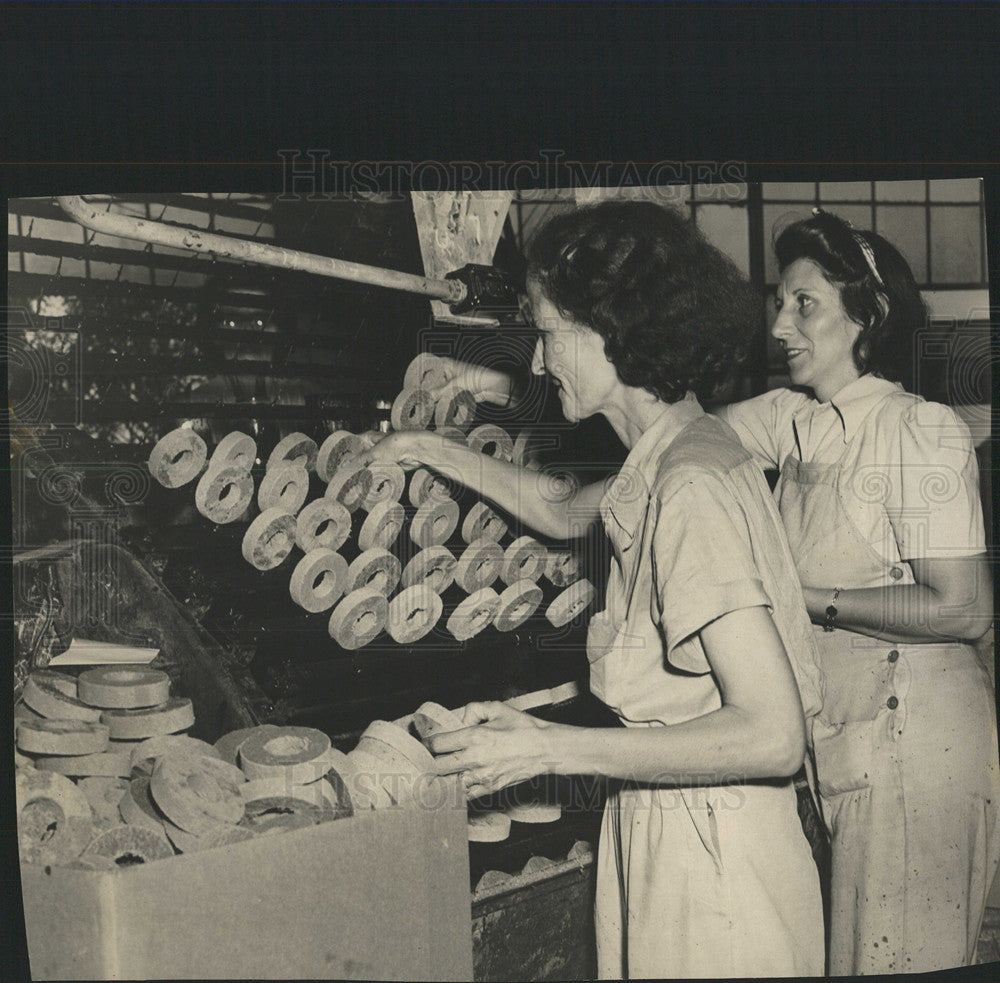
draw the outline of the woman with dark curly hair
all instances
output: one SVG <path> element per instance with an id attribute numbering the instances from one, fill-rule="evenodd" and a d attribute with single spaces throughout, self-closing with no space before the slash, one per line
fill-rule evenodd
<path id="1" fill-rule="evenodd" d="M 932 971 L 973 962 L 980 923 L 1000 852 L 996 721 L 992 684 L 970 643 L 986 632 L 993 616 L 975 453 L 968 430 L 952 409 L 905 392 L 915 373 L 917 331 L 925 325 L 927 312 L 906 261 L 886 239 L 817 209 L 817 215 L 784 228 L 774 244 L 781 273 L 773 335 L 785 349 L 792 386 L 726 408 L 723 415 L 763 467 L 782 469 L 776 495 L 820 649 L 824 705 L 813 725 L 817 778 L 832 845 L 830 969 L 834 975 Z"/>
<path id="2" fill-rule="evenodd" d="M 630 452 L 614 482 L 579 489 L 553 500 L 550 480 L 428 432 L 392 433 L 363 457 L 429 466 L 460 480 L 545 535 L 569 538 L 599 510 L 614 553 L 604 610 L 592 619 L 587 640 L 592 689 L 626 724 L 621 728 L 581 728 L 548 723 L 498 703 L 473 703 L 464 709 L 465 728 L 430 739 L 442 772 L 462 773 L 467 787 L 485 793 L 543 773 L 606 775 L 624 782 L 607 803 L 598 852 L 596 925 L 601 978 L 804 976 L 823 972 L 823 929 L 818 874 L 799 820 L 791 777 L 803 762 L 808 717 L 819 705 L 814 642 L 779 517 L 763 475 L 726 425 L 704 413 L 695 395 L 711 391 L 740 359 L 757 317 L 756 296 L 734 267 L 676 212 L 647 203 L 607 203 L 557 217 L 538 233 L 528 255 L 528 296 L 540 335 L 531 368 L 552 378 L 569 421 L 603 414 Z M 477 386 L 484 394 L 505 389 L 501 375 L 483 373 Z"/>

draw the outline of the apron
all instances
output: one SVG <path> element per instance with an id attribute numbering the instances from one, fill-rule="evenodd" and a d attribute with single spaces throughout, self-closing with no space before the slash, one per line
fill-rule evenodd
<path id="1" fill-rule="evenodd" d="M 823 927 L 818 875 L 798 818 L 796 794 L 790 782 L 668 788 L 627 783 L 609 795 L 602 822 L 598 855 L 595 919 L 599 979 L 707 978 L 809 976 L 823 973 Z M 648 599 L 635 596 L 641 563 L 633 558 L 627 583 L 621 569 L 633 550 L 647 549 L 648 508 L 639 534 L 621 548 L 612 540 L 615 552 L 607 590 L 608 607 L 590 620 L 587 645 L 592 693 L 620 714 L 629 674 L 629 662 L 638 641 L 624 630 L 633 603 L 648 603 Z"/>
<path id="2" fill-rule="evenodd" d="M 823 678 L 823 706 L 812 727 L 820 802 L 833 840 L 828 969 L 834 975 L 933 971 L 972 963 L 986 897 L 998 862 L 997 800 L 1000 794 L 994 697 L 989 679 L 972 646 L 956 643 L 892 643 L 840 629 L 828 633 L 815 626 Z M 775 493 L 803 587 L 858 588 L 915 583 L 908 563 L 886 561 L 860 533 L 838 493 L 839 466 L 803 463 L 788 455 Z"/>

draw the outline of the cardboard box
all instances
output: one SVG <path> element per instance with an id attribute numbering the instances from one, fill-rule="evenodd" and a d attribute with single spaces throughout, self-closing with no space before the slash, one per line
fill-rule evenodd
<path id="1" fill-rule="evenodd" d="M 442 808 L 370 812 L 293 832 L 265 836 L 225 847 L 104 873 L 24 864 L 21 869 L 26 931 L 33 979 L 310 978 L 388 980 L 471 980 L 471 904 L 465 806 L 457 793 Z"/>

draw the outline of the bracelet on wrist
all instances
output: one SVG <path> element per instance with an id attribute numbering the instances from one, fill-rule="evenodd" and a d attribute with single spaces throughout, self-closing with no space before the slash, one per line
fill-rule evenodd
<path id="1" fill-rule="evenodd" d="M 825 608 L 825 619 L 822 626 L 825 632 L 833 632 L 835 629 L 835 620 L 838 614 L 838 610 L 836 606 L 836 602 L 842 590 L 838 587 L 834 589 L 829 605 Z"/>

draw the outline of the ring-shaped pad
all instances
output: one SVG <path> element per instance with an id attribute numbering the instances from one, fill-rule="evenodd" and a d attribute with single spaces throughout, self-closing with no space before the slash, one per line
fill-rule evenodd
<path id="1" fill-rule="evenodd" d="M 194 714 L 191 700 L 186 698 L 172 698 L 160 706 L 149 708 L 130 710 L 107 710 L 102 713 L 101 722 L 108 726 L 111 738 L 117 740 L 135 740 L 176 733 L 194 725 Z"/>
<path id="2" fill-rule="evenodd" d="M 429 498 L 440 500 L 452 497 L 450 484 L 442 475 L 436 474 L 425 468 L 421 468 L 414 471 L 411 476 L 408 492 L 409 502 L 417 509 Z"/>
<path id="3" fill-rule="evenodd" d="M 330 636 L 344 649 L 355 650 L 369 644 L 384 628 L 388 613 L 388 599 L 379 590 L 372 588 L 362 588 L 352 592 L 342 599 L 331 615 L 328 627 Z"/>
<path id="4" fill-rule="evenodd" d="M 575 582 L 552 601 L 546 612 L 546 617 L 554 627 L 561 627 L 567 624 L 584 611 L 593 601 L 595 594 L 595 589 L 589 580 L 583 579 Z"/>
<path id="5" fill-rule="evenodd" d="M 324 440 L 317 453 L 316 464 L 316 473 L 322 481 L 329 482 L 345 458 L 361 451 L 364 445 L 360 438 L 356 435 L 347 431 L 335 431 Z"/>
<path id="6" fill-rule="evenodd" d="M 473 593 L 459 604 L 448 619 L 447 626 L 450 633 L 459 641 L 466 641 L 481 632 L 493 622 L 500 604 L 499 595 L 489 586 Z"/>
<path id="7" fill-rule="evenodd" d="M 292 600 L 307 612 L 316 613 L 329 610 L 345 592 L 348 576 L 348 564 L 345 558 L 335 551 L 320 547 L 308 553 L 300 559 L 291 576 L 289 589 Z"/>
<path id="8" fill-rule="evenodd" d="M 257 450 L 257 443 L 251 436 L 239 431 L 235 431 L 228 434 L 216 445 L 209 462 L 209 467 L 217 467 L 228 466 L 237 467 L 247 472 L 251 471 L 256 462 Z"/>
<path id="9" fill-rule="evenodd" d="M 413 728 L 423 741 L 435 734 L 449 732 L 461 729 L 465 726 L 460 715 L 432 701 L 428 701 L 417 708 L 413 715 Z"/>
<path id="10" fill-rule="evenodd" d="M 433 756 L 424 745 L 406 730 L 389 721 L 373 720 L 362 733 L 359 739 L 359 746 L 368 741 L 376 741 L 391 748 L 405 759 L 415 769 L 417 774 L 435 773 L 436 767 Z"/>
<path id="11" fill-rule="evenodd" d="M 163 734 L 141 741 L 130 753 L 129 760 L 131 774 L 151 776 L 157 759 L 169 753 L 200 754 L 222 760 L 222 755 L 211 745 L 201 740 L 178 734 Z"/>
<path id="12" fill-rule="evenodd" d="M 219 825 L 238 823 L 244 816 L 244 802 L 239 788 L 246 780 L 242 770 L 221 760 L 202 755 L 168 754 L 158 758 L 149 782 L 149 789 L 152 799 L 170 822 L 191 834 L 202 835 L 210 832 Z"/>
<path id="13" fill-rule="evenodd" d="M 265 470 L 270 471 L 276 467 L 286 464 L 296 464 L 310 471 L 315 469 L 318 450 L 315 440 L 300 432 L 294 432 L 281 439 L 272 451 L 266 463 Z"/>
<path id="14" fill-rule="evenodd" d="M 471 543 L 476 540 L 485 538 L 498 543 L 508 531 L 507 525 L 494 510 L 482 502 L 477 502 L 468 512 L 462 526 L 462 537 L 466 543 Z"/>
<path id="15" fill-rule="evenodd" d="M 169 697 L 170 678 L 165 672 L 142 665 L 117 665 L 96 667 L 82 672 L 78 681 L 79 698 L 93 707 L 129 709 L 153 706 L 164 703 Z"/>
<path id="16" fill-rule="evenodd" d="M 200 514 L 217 524 L 224 524 L 235 521 L 245 514 L 253 499 L 254 483 L 251 474 L 234 464 L 224 464 L 218 466 L 210 465 L 197 484 L 195 492 L 195 505 Z"/>
<path id="17" fill-rule="evenodd" d="M 395 431 L 425 430 L 433 418 L 435 406 L 435 400 L 428 391 L 419 388 L 415 389 L 404 388 L 396 398 L 391 408 L 390 421 Z"/>
<path id="18" fill-rule="evenodd" d="M 387 550 L 396 540 L 405 522 L 405 512 L 403 506 L 397 501 L 385 501 L 377 504 L 372 508 L 359 531 L 358 540 L 359 548 L 363 551 L 376 546 Z"/>
<path id="19" fill-rule="evenodd" d="M 22 720 L 17 731 L 17 747 L 27 753 L 67 756 L 90 755 L 108 750 L 109 734 L 108 726 L 100 722 L 71 719 L 42 719 L 35 720 Z"/>
<path id="20" fill-rule="evenodd" d="M 450 377 L 442 359 L 430 353 L 419 353 L 409 364 L 404 374 L 403 386 L 407 389 L 421 388 L 427 390 L 435 390 L 446 384 Z"/>
<path id="21" fill-rule="evenodd" d="M 555 587 L 567 587 L 579 580 L 581 573 L 581 564 L 579 559 L 574 553 L 566 551 L 557 551 L 549 550 L 546 563 L 545 574 L 547 578 Z"/>
<path id="22" fill-rule="evenodd" d="M 432 546 L 417 553 L 409 562 L 402 572 L 401 583 L 404 589 L 423 584 L 429 587 L 437 593 L 441 595 L 454 580 L 454 571 L 457 561 L 453 554 L 445 546 Z"/>
<path id="23" fill-rule="evenodd" d="M 364 588 L 376 589 L 387 598 L 392 594 L 399 582 L 402 567 L 399 559 L 385 549 L 378 547 L 373 547 L 358 555 L 349 565 L 347 577 L 347 591 L 351 592 Z"/>
<path id="24" fill-rule="evenodd" d="M 149 775 L 136 775 L 131 778 L 128 790 L 119 802 L 119 811 L 124 821 L 130 825 L 142 827 L 163 833 L 165 817 L 153 800 L 149 790 Z"/>
<path id="25" fill-rule="evenodd" d="M 505 840 L 509 837 L 511 829 L 511 820 L 502 812 L 485 812 L 470 816 L 468 820 L 468 838 L 470 842 L 500 842 Z"/>
<path id="26" fill-rule="evenodd" d="M 352 526 L 351 514 L 339 501 L 324 496 L 309 503 L 300 511 L 296 519 L 295 543 L 306 554 L 317 548 L 325 548 L 336 551 L 347 539 L 350 534 Z"/>
<path id="27" fill-rule="evenodd" d="M 78 680 L 76 676 L 51 669 L 34 669 L 30 675 L 38 681 L 44 681 L 66 695 L 78 699 Z"/>
<path id="28" fill-rule="evenodd" d="M 238 763 L 238 752 L 241 745 L 253 732 L 259 729 L 271 732 L 276 732 L 279 728 L 271 724 L 263 724 L 256 727 L 241 728 L 227 733 L 218 739 L 213 746 L 219 753 L 222 759 L 234 765 Z"/>
<path id="29" fill-rule="evenodd" d="M 458 503 L 451 499 L 440 499 L 428 498 L 417 510 L 410 524 L 410 539 L 423 549 L 444 544 L 450 538 L 458 524 L 460 513 Z"/>
<path id="30" fill-rule="evenodd" d="M 35 672 L 28 676 L 23 689 L 22 699 L 27 707 L 43 717 L 56 720 L 71 720 L 97 722 L 101 716 L 101 711 L 66 693 L 62 685 L 52 682 L 40 673 Z"/>
<path id="31" fill-rule="evenodd" d="M 151 474 L 162 486 L 172 489 L 183 486 L 195 478 L 201 471 L 207 458 L 207 448 L 203 439 L 193 429 L 182 427 L 171 431 L 165 435 L 154 445 L 148 460 L 148 466 Z"/>
<path id="32" fill-rule="evenodd" d="M 351 514 L 361 507 L 372 486 L 373 478 L 371 471 L 367 467 L 361 466 L 354 467 L 342 467 L 338 469 L 328 483 L 324 496 L 341 503 Z"/>
<path id="33" fill-rule="evenodd" d="M 352 801 L 370 809 L 379 810 L 393 807 L 394 802 L 383 782 L 385 767 L 379 760 L 369 753 L 356 747 L 345 756 L 353 771 L 350 788 Z"/>
<path id="34" fill-rule="evenodd" d="M 280 565 L 290 553 L 295 542 L 296 528 L 295 517 L 281 509 L 273 508 L 263 512 L 255 518 L 246 531 L 242 541 L 242 556 L 255 568 L 262 571 L 270 570 Z"/>
<path id="35" fill-rule="evenodd" d="M 362 502 L 362 507 L 369 512 L 378 505 L 384 502 L 398 502 L 402 494 L 406 479 L 402 467 L 397 464 L 389 462 L 374 462 L 368 465 L 368 470 L 371 475 L 371 485 Z"/>
<path id="36" fill-rule="evenodd" d="M 438 621 L 443 611 L 443 603 L 440 596 L 428 585 L 418 584 L 403 590 L 393 598 L 389 605 L 387 629 L 393 640 L 402 645 L 412 644 L 427 635 Z"/>
<path id="37" fill-rule="evenodd" d="M 545 546 L 530 536 L 522 536 L 511 543 L 505 551 L 503 564 L 501 570 L 501 576 L 505 583 L 510 585 L 525 579 L 537 582 L 546 569 L 548 556 L 548 551 Z"/>
<path id="38" fill-rule="evenodd" d="M 17 816 L 17 830 L 21 859 L 26 862 L 45 863 L 67 862 L 78 856 L 93 836 L 92 813 L 86 797 L 71 780 L 54 772 L 20 768 L 15 775 L 15 804 Z"/>
<path id="39" fill-rule="evenodd" d="M 96 777 L 113 778 L 127 778 L 131 775 L 130 755 L 122 751 L 106 751 L 89 754 L 64 756 L 50 755 L 36 759 L 35 765 L 38 769 L 52 771 L 70 777 L 92 778 Z"/>
<path id="40" fill-rule="evenodd" d="M 503 557 L 502 548 L 496 543 L 484 537 L 472 542 L 458 559 L 454 573 L 456 583 L 469 594 L 490 586 L 498 577 Z"/>
<path id="41" fill-rule="evenodd" d="M 508 586 L 500 595 L 500 607 L 493 622 L 498 632 L 505 632 L 514 630 L 530 618 L 538 608 L 543 598 L 543 590 L 533 581 L 525 579 Z"/>
<path id="42" fill-rule="evenodd" d="M 118 805 L 130 786 L 126 776 L 117 776 L 99 775 L 82 777 L 77 782 L 77 787 L 84 794 L 92 810 L 95 828 L 111 828 L 122 823 Z"/>
<path id="43" fill-rule="evenodd" d="M 148 828 L 126 825 L 118 825 L 100 834 L 88 844 L 80 858 L 85 860 L 92 857 L 103 857 L 115 864 L 128 863 L 147 863 L 157 860 L 166 859 L 175 855 L 174 849 L 165 837 Z"/>
<path id="44" fill-rule="evenodd" d="M 281 464 L 266 472 L 261 482 L 258 492 L 258 504 L 262 512 L 272 508 L 278 508 L 295 516 L 299 512 L 309 493 L 309 475 L 305 468 L 292 464 Z"/>
<path id="45" fill-rule="evenodd" d="M 465 432 L 472 424 L 477 410 L 477 406 L 474 396 L 467 390 L 450 388 L 443 393 L 436 405 L 434 416 L 436 428 L 453 427 Z"/>
<path id="46" fill-rule="evenodd" d="M 293 784 L 306 784 L 319 780 L 328 771 L 327 754 L 331 748 L 330 738 L 320 730 L 307 727 L 286 726 L 280 728 L 278 733 L 253 733 L 241 745 L 239 751 L 240 767 L 249 779 L 281 779 Z"/>
<path id="47" fill-rule="evenodd" d="M 511 461 L 513 454 L 513 441 L 504 429 L 494 424 L 483 424 L 470 431 L 467 440 L 469 448 L 481 453 L 488 454 L 494 458 L 505 461 Z"/>

